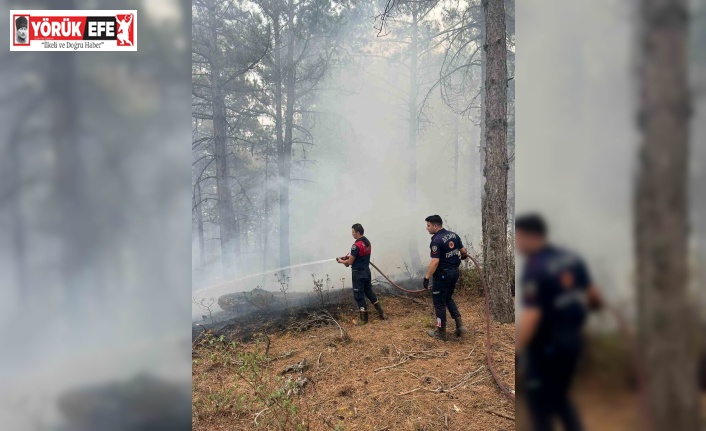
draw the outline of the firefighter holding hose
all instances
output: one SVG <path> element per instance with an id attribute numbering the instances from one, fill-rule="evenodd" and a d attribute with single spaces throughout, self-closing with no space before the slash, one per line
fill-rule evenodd
<path id="1" fill-rule="evenodd" d="M 459 269 L 461 261 L 467 259 L 468 255 L 459 235 L 443 228 L 443 219 L 438 215 L 432 215 L 425 219 L 428 233 L 432 235 L 430 246 L 431 254 L 431 260 L 423 282 L 424 289 L 429 289 L 429 280 L 433 278 L 432 296 L 436 317 L 436 329 L 428 332 L 428 336 L 446 341 L 446 325 L 447 319 L 446 312 L 447 308 L 456 325 L 455 335 L 459 337 L 468 331 L 463 325 L 461 315 L 455 302 L 452 297 L 460 274 Z"/>
<path id="2" fill-rule="evenodd" d="M 547 239 L 547 228 L 542 217 L 533 213 L 515 218 L 516 250 L 526 258 L 522 280 L 521 292 L 523 308 L 517 329 L 516 346 L 517 354 L 521 355 L 528 405 L 535 431 L 552 430 L 552 419 L 559 418 L 566 431 L 578 431 L 583 429 L 578 413 L 569 399 L 569 391 L 582 349 L 582 330 L 590 309 L 601 308 L 601 298 L 589 275 L 587 268 L 582 259 L 575 254 L 551 245 Z"/>
<path id="3" fill-rule="evenodd" d="M 368 323 L 368 317 L 367 306 L 365 298 L 367 297 L 376 309 L 381 320 L 386 320 L 386 316 L 378 299 L 372 289 L 370 265 L 371 247 L 371 243 L 364 235 L 364 229 L 361 224 L 357 223 L 352 226 L 351 233 L 355 241 L 351 249 L 351 252 L 344 257 L 337 257 L 336 261 L 352 269 L 353 296 L 359 308 L 360 316 L 360 320 L 362 324 Z"/>

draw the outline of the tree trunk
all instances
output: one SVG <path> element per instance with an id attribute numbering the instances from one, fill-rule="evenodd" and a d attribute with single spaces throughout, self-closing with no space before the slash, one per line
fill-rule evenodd
<path id="1" fill-rule="evenodd" d="M 489 297 L 491 315 L 494 320 L 507 323 L 514 321 L 514 312 L 508 275 L 507 230 L 507 175 L 508 169 L 507 146 L 507 78 L 505 17 L 503 0 L 488 0 L 484 5 L 486 28 L 485 48 L 487 52 L 486 77 L 485 81 L 486 99 L 485 119 L 486 123 L 485 197 L 483 201 L 483 213 L 484 271 L 490 292 Z"/>
<path id="2" fill-rule="evenodd" d="M 294 110 L 296 94 L 296 80 L 294 58 L 294 9 L 292 0 L 289 0 L 287 13 L 288 23 L 287 62 L 285 66 L 285 79 L 286 101 L 284 140 L 280 160 L 280 267 L 288 267 L 290 263 L 290 227 L 289 222 L 291 162 L 294 121 Z"/>
<path id="3" fill-rule="evenodd" d="M 642 0 L 640 9 L 642 26 L 637 45 L 641 48 L 640 69 L 640 104 L 639 121 L 642 134 L 634 209 L 639 331 L 642 353 L 649 376 L 648 395 L 654 430 L 679 430 L 690 431 L 699 429 L 699 401 L 697 387 L 693 319 L 687 290 L 688 230 L 687 188 L 689 124 L 691 105 L 688 86 L 687 69 L 688 6 L 686 0 Z"/>
<path id="4" fill-rule="evenodd" d="M 454 115 L 454 197 L 458 197 L 458 178 L 459 156 L 459 120 L 458 115 Z"/>
<path id="5" fill-rule="evenodd" d="M 279 194 L 279 205 L 280 221 L 279 226 L 280 248 L 280 264 L 285 260 L 282 251 L 282 236 L 283 208 L 282 201 L 283 185 L 286 167 L 285 164 L 285 146 L 282 129 L 284 120 L 282 111 L 283 99 L 282 89 L 283 85 L 283 81 L 282 76 L 284 72 L 282 66 L 282 37 L 278 14 L 274 15 L 273 19 L 275 50 L 275 68 L 276 72 L 275 85 L 275 106 L 276 104 L 275 122 L 277 149 L 278 182 Z M 289 198 L 287 192 L 286 201 L 288 202 Z M 289 265 L 280 265 L 283 267 Z M 285 221 L 288 218 L 284 217 Z"/>
<path id="6" fill-rule="evenodd" d="M 221 72 L 220 57 L 218 48 L 217 23 L 215 4 L 212 4 L 209 10 L 211 25 L 211 88 L 213 119 L 214 147 L 216 167 L 216 184 L 217 188 L 221 254 L 222 265 L 225 277 L 232 277 L 236 272 L 236 250 L 237 244 L 236 223 L 229 180 L 230 176 L 227 160 L 227 121 L 224 95 L 221 86 Z"/>
<path id="7" fill-rule="evenodd" d="M 78 290 L 77 280 L 84 264 L 84 255 L 93 256 L 86 250 L 90 247 L 91 227 L 85 220 L 91 218 L 86 212 L 82 178 L 84 169 L 79 144 L 80 135 L 78 117 L 80 109 L 74 57 L 67 53 L 50 53 L 48 59 L 51 64 L 51 72 L 49 76 L 49 87 L 52 92 L 52 133 L 55 161 L 54 182 L 59 234 L 61 239 L 60 271 L 64 297 L 70 307 L 78 307 L 83 297 Z M 72 6 L 74 2 L 63 2 L 67 6 Z"/>
<path id="8" fill-rule="evenodd" d="M 481 175 L 479 167 L 479 145 L 472 143 L 472 138 L 469 147 L 469 154 L 470 158 L 468 161 L 470 168 L 468 179 L 470 184 L 469 195 L 471 211 L 474 216 L 479 211 Z"/>
<path id="9" fill-rule="evenodd" d="M 199 182 L 197 185 L 197 190 L 198 194 L 197 199 L 198 206 L 195 208 L 197 221 L 198 238 L 199 246 L 199 263 L 202 268 L 204 267 L 206 262 L 205 255 L 205 244 L 204 233 L 203 214 L 203 210 L 201 206 L 202 196 L 201 187 Z"/>
<path id="10" fill-rule="evenodd" d="M 481 205 L 482 207 L 485 194 L 485 188 L 486 174 L 485 170 L 486 156 L 486 78 L 487 57 L 486 26 L 486 19 L 485 15 L 481 23 L 481 30 L 480 39 L 484 45 L 481 51 L 481 76 L 480 105 L 480 136 L 479 159 L 480 181 L 480 193 Z"/>
<path id="11" fill-rule="evenodd" d="M 267 267 L 267 263 L 268 241 L 269 237 L 268 233 L 269 225 L 269 174 L 268 170 L 269 166 L 269 144 L 267 144 L 267 148 L 265 150 L 265 162 L 264 195 L 264 211 L 261 230 L 263 235 L 262 244 L 263 244 L 262 251 L 262 272 L 266 271 Z"/>
<path id="12" fill-rule="evenodd" d="M 486 158 L 486 106 L 487 102 L 486 97 L 486 81 L 487 77 L 486 70 L 487 63 L 486 28 L 486 17 L 485 13 L 481 21 L 480 38 L 483 44 L 483 48 L 481 51 L 481 79 L 480 102 L 480 141 L 477 154 L 478 180 L 477 184 L 478 188 L 481 217 L 481 222 L 483 246 L 483 258 L 484 262 L 486 258 L 486 222 L 485 208 Z"/>
<path id="13" fill-rule="evenodd" d="M 409 112 L 409 136 L 408 141 L 409 173 L 408 183 L 409 191 L 409 204 L 410 212 L 413 216 L 417 215 L 416 179 L 417 175 L 416 143 L 417 139 L 417 102 L 418 86 L 417 82 L 418 68 L 418 15 L 417 6 L 414 5 L 412 11 L 412 24 L 411 28 L 412 34 L 410 49 L 410 79 L 409 102 L 408 110 Z M 411 261 L 411 266 L 415 272 L 422 266 L 415 234 L 409 236 L 409 250 Z M 411 229 L 417 226 L 416 221 L 412 221 Z"/>

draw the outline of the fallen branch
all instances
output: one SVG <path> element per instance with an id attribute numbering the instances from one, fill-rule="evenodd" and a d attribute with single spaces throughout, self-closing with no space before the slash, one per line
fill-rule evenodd
<path id="1" fill-rule="evenodd" d="M 382 371 L 382 370 L 394 368 L 398 366 L 402 365 L 407 362 L 407 359 L 404 359 L 398 363 L 391 366 L 383 367 L 379 368 L 374 370 L 374 372 Z"/>
<path id="2" fill-rule="evenodd" d="M 475 350 L 475 345 L 467 357 L 463 358 L 464 360 L 466 359 L 470 359 L 472 354 L 473 354 Z"/>
<path id="3" fill-rule="evenodd" d="M 419 387 L 412 390 L 398 394 L 398 396 L 401 396 L 409 394 L 417 391 L 423 388 Z"/>
<path id="4" fill-rule="evenodd" d="M 290 372 L 300 372 L 300 373 L 307 369 L 309 366 L 308 362 L 307 362 L 306 358 L 304 359 L 298 363 L 290 365 L 284 368 L 279 374 L 283 375 Z"/>
<path id="5" fill-rule="evenodd" d="M 192 346 L 196 344 L 199 339 L 209 332 L 209 330 L 202 325 L 197 323 L 196 325 L 201 327 L 202 329 L 203 327 L 203 332 L 198 335 L 194 340 L 192 343 Z"/>
<path id="6" fill-rule="evenodd" d="M 317 327 L 325 325 L 335 324 L 339 329 L 341 339 L 345 341 L 350 340 L 350 337 L 346 330 L 340 324 L 327 310 L 320 310 L 320 312 L 312 314 L 305 320 L 292 325 L 288 328 L 291 330 L 295 330 L 299 332 L 303 332 L 313 327 Z"/>
<path id="7" fill-rule="evenodd" d="M 393 346 L 395 349 L 399 358 L 399 362 L 393 365 L 379 368 L 373 371 L 376 372 L 381 371 L 386 369 L 390 369 L 402 365 L 410 360 L 415 359 L 422 359 L 420 360 L 429 359 L 440 358 L 448 356 L 448 351 L 440 350 L 442 349 L 423 351 L 408 351 L 410 352 L 400 351 L 393 343 Z"/>
<path id="8" fill-rule="evenodd" d="M 270 358 L 267 359 L 266 362 L 272 362 L 277 360 L 291 357 L 296 351 L 287 351 L 282 354 L 278 356 Z"/>
<path id="9" fill-rule="evenodd" d="M 515 417 L 505 413 L 496 411 L 489 409 L 484 410 L 488 413 L 514 421 L 515 421 Z"/>
<path id="10" fill-rule="evenodd" d="M 268 408 L 265 409 L 255 414 L 254 421 L 255 425 L 258 425 L 258 423 L 257 421 L 259 416 L 264 413 L 268 411 L 270 409 Z"/>

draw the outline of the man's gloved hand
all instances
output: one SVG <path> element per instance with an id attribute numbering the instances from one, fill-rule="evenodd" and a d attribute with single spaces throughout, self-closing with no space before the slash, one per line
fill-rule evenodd
<path id="1" fill-rule="evenodd" d="M 429 289 L 429 279 L 425 277 L 423 281 L 423 285 L 424 289 Z"/>
<path id="2" fill-rule="evenodd" d="M 468 257 L 468 255 L 466 254 L 461 256 L 461 260 L 466 260 Z"/>

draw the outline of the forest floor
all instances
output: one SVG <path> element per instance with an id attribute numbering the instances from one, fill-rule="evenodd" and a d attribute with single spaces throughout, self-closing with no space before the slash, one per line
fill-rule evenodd
<path id="1" fill-rule="evenodd" d="M 515 407 L 499 390 L 487 367 L 485 349 L 485 315 L 482 299 L 464 290 L 455 296 L 469 331 L 462 339 L 444 342 L 429 338 L 425 333 L 435 325 L 430 295 L 416 298 L 385 296 L 381 299 L 389 320 L 380 321 L 372 309 L 369 325 L 358 326 L 354 303 L 324 312 L 302 313 L 275 321 L 260 322 L 255 325 L 230 325 L 227 332 L 202 335 L 193 344 L 193 405 L 192 424 L 195 431 L 263 429 L 270 430 L 414 430 L 482 430 L 507 431 L 515 429 Z M 514 390 L 514 324 L 493 324 L 491 330 L 493 361 L 503 383 Z M 259 333 L 252 333 L 252 326 L 258 326 Z"/>

